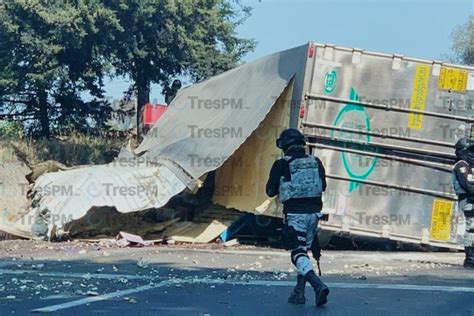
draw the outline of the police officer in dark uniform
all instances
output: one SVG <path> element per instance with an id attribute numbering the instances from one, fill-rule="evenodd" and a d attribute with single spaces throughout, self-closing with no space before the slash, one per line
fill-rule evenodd
<path id="1" fill-rule="evenodd" d="M 168 106 L 171 103 L 176 96 L 179 90 L 181 89 L 182 85 L 181 81 L 176 79 L 176 80 L 173 81 L 170 87 L 166 87 L 164 90 L 165 94 L 165 102 Z"/>
<path id="2" fill-rule="evenodd" d="M 464 267 L 469 268 L 474 268 L 474 141 L 467 138 L 462 138 L 455 144 L 455 153 L 458 160 L 454 166 L 452 174 L 454 190 L 458 197 L 459 207 L 464 213 L 466 224 L 466 229 L 464 237 L 465 249 L 465 254 Z"/>
<path id="3" fill-rule="evenodd" d="M 306 154 L 304 136 L 296 129 L 285 129 L 277 140 L 277 147 L 283 150 L 284 157 L 274 162 L 266 187 L 266 192 L 269 197 L 278 196 L 284 207 L 285 219 L 284 237 L 288 244 L 287 248 L 291 251 L 291 261 L 296 266 L 298 274 L 296 285 L 287 302 L 294 304 L 305 304 L 305 285 L 308 281 L 315 291 L 315 302 L 318 307 L 326 304 L 329 291 L 328 287 L 322 282 L 314 272 L 312 263 L 308 255 L 308 251 L 312 246 L 317 233 L 316 229 L 322 208 L 322 193 L 326 188 L 325 170 L 320 160 L 314 156 Z M 319 258 L 313 251 L 313 256 Z"/>

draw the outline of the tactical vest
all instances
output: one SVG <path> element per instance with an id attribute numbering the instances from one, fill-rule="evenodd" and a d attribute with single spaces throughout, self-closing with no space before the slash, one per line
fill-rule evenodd
<path id="1" fill-rule="evenodd" d="M 284 177 L 281 176 L 279 190 L 279 198 L 282 203 L 293 198 L 305 198 L 318 197 L 322 195 L 322 180 L 319 174 L 319 168 L 315 157 L 311 156 L 293 159 L 292 157 L 286 156 L 282 158 L 289 162 L 289 166 L 291 181 L 286 181 Z"/>
<path id="2" fill-rule="evenodd" d="M 466 195 L 473 196 L 469 192 L 465 190 L 458 180 L 457 175 L 465 177 L 468 188 L 471 192 L 474 192 L 474 170 L 465 160 L 459 160 L 454 166 L 452 175 L 453 181 L 454 190 L 457 195 L 464 198 L 466 197 Z"/>

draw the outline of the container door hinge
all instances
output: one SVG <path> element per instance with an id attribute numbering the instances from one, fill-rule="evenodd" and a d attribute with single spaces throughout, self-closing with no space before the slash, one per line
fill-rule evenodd
<path id="1" fill-rule="evenodd" d="M 394 70 L 398 70 L 401 68 L 402 58 L 403 60 L 403 55 L 398 55 L 394 54 L 392 58 L 392 69 Z"/>
<path id="2" fill-rule="evenodd" d="M 352 55 L 352 62 L 353 64 L 357 64 L 361 62 L 362 50 L 360 49 L 354 49 Z"/>
<path id="3" fill-rule="evenodd" d="M 441 61 L 433 61 L 432 71 L 432 75 L 435 76 L 439 76 L 440 74 L 442 63 Z"/>
<path id="4" fill-rule="evenodd" d="M 332 61 L 334 57 L 334 53 L 335 47 L 336 46 L 328 44 L 326 45 L 325 46 L 324 55 L 324 59 Z"/>

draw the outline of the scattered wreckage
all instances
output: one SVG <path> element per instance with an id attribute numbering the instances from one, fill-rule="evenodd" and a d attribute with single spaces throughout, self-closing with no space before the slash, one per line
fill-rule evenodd
<path id="1" fill-rule="evenodd" d="M 268 200 L 265 193 L 265 185 L 271 164 L 281 155 L 274 142 L 282 128 L 299 127 L 308 139 L 310 151 L 321 158 L 327 169 L 328 187 L 324 197 L 324 211 L 326 215 L 320 226 L 323 231 L 343 233 L 458 249 L 462 247 L 463 223 L 451 186 L 450 170 L 454 160 L 453 145 L 457 138 L 471 133 L 472 110 L 467 104 L 474 102 L 474 69 L 470 67 L 327 45 L 308 44 L 267 56 L 180 90 L 167 110 L 134 152 L 123 150 L 111 164 L 44 173 L 33 184 L 31 209 L 11 226 L 22 226 L 26 237 L 36 236 L 52 239 L 78 228 L 77 222 L 93 219 L 91 212 L 106 208 L 125 214 L 152 209 L 165 212 L 176 199 L 199 210 L 195 216 L 197 221 L 178 221 L 174 215 L 160 219 L 170 231 L 168 236 L 190 242 L 209 242 L 243 216 L 240 212 L 282 217 L 278 200 Z M 207 213 L 188 200 L 198 200 L 201 195 L 214 210 L 214 220 L 199 222 L 199 216 Z M 229 216 L 219 219 L 219 215 L 229 211 Z"/>

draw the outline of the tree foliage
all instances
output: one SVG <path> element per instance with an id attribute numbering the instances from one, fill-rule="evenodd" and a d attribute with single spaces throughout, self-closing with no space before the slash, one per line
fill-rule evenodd
<path id="1" fill-rule="evenodd" d="M 452 61 L 458 63 L 470 65 L 474 65 L 474 15 L 471 15 L 468 22 L 458 27 L 453 31 L 452 36 L 453 43 L 452 47 L 453 53 Z"/>
<path id="2" fill-rule="evenodd" d="M 254 40 L 239 38 L 236 34 L 236 28 L 249 15 L 249 8 L 241 5 L 239 1 L 209 0 L 104 0 L 106 7 L 115 11 L 122 26 L 123 30 L 113 36 L 119 41 L 115 44 L 115 59 L 113 63 L 116 75 L 128 76 L 133 80 L 138 100 L 138 112 L 149 100 L 149 91 L 151 82 L 161 84 L 166 89 L 175 76 L 188 76 L 194 81 L 198 81 L 219 73 L 236 66 L 245 54 L 253 49 L 255 45 Z"/>
<path id="3" fill-rule="evenodd" d="M 24 0 L 5 0 L 0 5 L 0 38 L 1 42 L 0 79 L 0 95 L 3 112 L 7 111 L 34 119 L 27 126 L 34 131 L 39 130 L 44 136 L 49 136 L 51 129 L 59 130 L 66 127 L 82 130 L 88 126 L 104 120 L 106 105 L 100 100 L 102 96 L 103 78 L 107 65 L 107 56 L 111 54 L 106 42 L 113 40 L 110 36 L 113 32 L 105 30 L 121 28 L 113 12 L 103 7 L 99 1 L 92 0 L 54 1 Z M 88 93 L 91 97 L 90 101 L 83 101 L 82 93 Z"/>
<path id="4" fill-rule="evenodd" d="M 236 0 L 52 0 L 1 0 L 0 5 L 0 116 L 4 117 L 5 113 L 28 120 L 27 127 L 44 135 L 67 128 L 83 130 L 88 127 L 99 126 L 106 120 L 109 108 L 103 98 L 103 79 L 105 75 L 126 76 L 134 81 L 133 87 L 138 99 L 139 109 L 149 101 L 150 83 L 160 83 L 165 89 L 176 76 L 184 76 L 198 81 L 234 67 L 255 45 L 254 40 L 238 38 L 236 28 L 249 15 L 249 9 Z M 90 97 L 85 100 L 86 93 Z"/>

